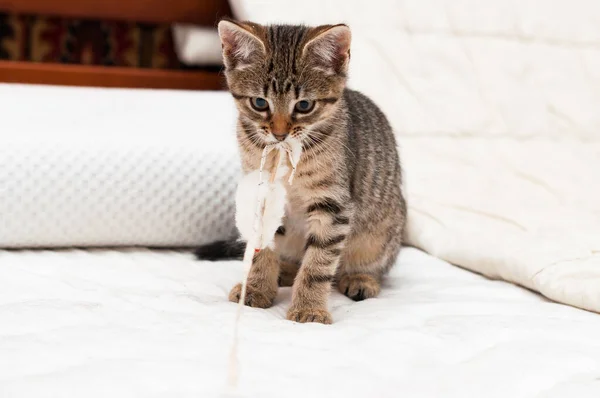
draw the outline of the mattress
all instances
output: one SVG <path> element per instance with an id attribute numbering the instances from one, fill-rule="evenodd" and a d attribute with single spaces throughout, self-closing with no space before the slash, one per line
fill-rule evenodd
<path id="1" fill-rule="evenodd" d="M 334 325 L 298 324 L 284 320 L 290 300 L 290 288 L 281 288 L 274 307 L 267 310 L 247 308 L 242 313 L 239 341 L 240 384 L 235 397 L 519 397 L 555 398 L 570 395 L 580 398 L 600 396 L 600 316 L 549 301 L 541 296 L 508 283 L 489 280 L 432 257 L 416 249 L 405 248 L 386 282 L 380 297 L 357 303 L 335 292 L 330 301 Z M 0 396 L 4 398 L 31 397 L 219 397 L 224 395 L 236 305 L 227 301 L 227 291 L 242 275 L 241 262 L 198 262 L 186 251 L 135 249 L 70 250 L 48 251 L 0 251 Z"/>

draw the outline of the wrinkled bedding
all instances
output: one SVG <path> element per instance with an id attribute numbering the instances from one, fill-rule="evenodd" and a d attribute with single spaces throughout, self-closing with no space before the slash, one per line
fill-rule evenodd
<path id="1" fill-rule="evenodd" d="M 408 139 L 400 141 L 406 174 L 406 188 L 409 206 L 407 241 L 433 255 L 492 278 L 506 280 L 539 292 L 551 299 L 600 313 L 600 141 L 585 143 L 572 140 L 528 140 L 468 138 L 443 138 Z"/>
<path id="2" fill-rule="evenodd" d="M 283 320 L 290 301 L 290 288 L 281 289 L 275 306 L 268 310 L 244 309 L 240 328 L 240 397 L 442 397 L 563 398 L 566 391 L 580 398 L 598 398 L 600 390 L 600 316 L 548 301 L 539 295 L 507 283 L 487 279 L 434 258 L 415 249 L 406 248 L 385 284 L 381 297 L 356 303 L 335 292 L 330 303 L 335 323 L 331 327 L 318 324 L 300 325 Z M 242 275 L 240 262 L 197 262 L 187 252 L 123 249 L 119 250 L 0 251 L 0 396 L 4 398 L 29 397 L 219 397 L 224 391 L 236 306 L 226 300 L 227 291 Z"/>

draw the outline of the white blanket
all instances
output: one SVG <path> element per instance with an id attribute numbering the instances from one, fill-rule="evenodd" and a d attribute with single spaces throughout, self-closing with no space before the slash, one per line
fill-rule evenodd
<path id="1" fill-rule="evenodd" d="M 600 313 L 600 142 L 584 143 L 571 140 L 566 141 L 465 138 L 424 138 L 402 140 L 402 153 L 406 168 L 406 186 L 409 205 L 407 236 L 408 242 L 434 255 L 492 278 L 507 280 L 537 291 L 551 299 Z"/>
<path id="2" fill-rule="evenodd" d="M 336 292 L 331 297 L 334 325 L 296 324 L 285 320 L 285 312 L 290 303 L 290 288 L 282 289 L 272 310 L 245 308 L 241 319 L 239 360 L 241 374 L 239 396 L 251 398 L 361 397 L 528 398 L 597 398 L 600 394 L 600 316 L 546 301 L 543 297 L 506 283 L 491 281 L 409 248 L 405 250 L 384 286 L 381 297 L 356 303 Z M 57 397 L 65 398 L 144 397 L 163 398 L 197 397 L 212 398 L 223 397 L 236 305 L 225 300 L 227 292 L 243 273 L 239 262 L 197 262 L 187 253 L 141 250 L 124 250 L 0 252 L 0 396 L 6 398 Z"/>

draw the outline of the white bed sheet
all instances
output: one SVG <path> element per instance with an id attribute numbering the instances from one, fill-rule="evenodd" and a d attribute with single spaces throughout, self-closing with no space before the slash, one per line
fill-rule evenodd
<path id="1" fill-rule="evenodd" d="M 290 288 L 282 289 L 273 308 L 268 310 L 246 309 L 242 316 L 240 335 L 241 397 L 563 397 L 568 393 L 579 398 L 600 396 L 600 318 L 595 314 L 550 302 L 539 295 L 504 282 L 489 280 L 409 248 L 404 249 L 379 298 L 356 303 L 335 292 L 331 298 L 334 325 L 296 324 L 283 319 L 290 299 Z M 0 251 L 0 397 L 218 397 L 223 394 L 236 305 L 225 300 L 228 290 L 241 276 L 240 262 L 196 262 L 189 253 L 134 249 L 122 250 Z"/>

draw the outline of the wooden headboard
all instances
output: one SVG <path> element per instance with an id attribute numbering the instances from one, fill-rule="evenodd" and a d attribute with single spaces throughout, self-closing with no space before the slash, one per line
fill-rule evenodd
<path id="1" fill-rule="evenodd" d="M 215 26 L 219 19 L 230 14 L 228 0 L 0 0 L 0 12 L 24 14 L 36 14 L 60 17 L 154 23 L 191 23 L 206 26 Z M 104 66 L 75 65 L 13 61 L 0 61 L 0 82 L 112 87 L 143 88 L 160 88 L 217 90 L 224 88 L 222 76 L 219 72 L 199 70 L 165 70 Z"/>

